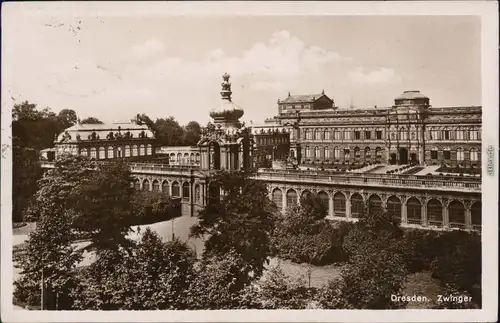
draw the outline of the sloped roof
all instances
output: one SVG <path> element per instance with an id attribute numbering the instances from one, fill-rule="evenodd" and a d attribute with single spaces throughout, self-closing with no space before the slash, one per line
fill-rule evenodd
<path id="1" fill-rule="evenodd" d="M 280 100 L 280 103 L 310 103 L 315 102 L 322 97 L 326 97 L 328 100 L 332 101 L 330 98 L 323 93 L 319 94 L 296 95 L 290 95 L 286 98 L 282 100 Z"/>
<path id="2" fill-rule="evenodd" d="M 76 136 L 79 135 L 81 141 L 89 140 L 88 138 L 94 131 L 100 140 L 105 140 L 107 135 L 111 132 L 115 133 L 119 132 L 123 134 L 129 131 L 133 138 L 138 138 L 142 131 L 146 134 L 148 138 L 154 139 L 154 136 L 147 126 L 130 123 L 114 123 L 110 124 L 78 124 L 68 128 L 58 135 L 56 141 L 59 142 L 63 139 L 67 132 L 70 137 L 69 142 L 73 142 L 76 141 Z"/>

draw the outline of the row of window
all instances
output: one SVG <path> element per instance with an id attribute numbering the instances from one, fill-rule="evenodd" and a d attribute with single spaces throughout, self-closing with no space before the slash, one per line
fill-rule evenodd
<path id="1" fill-rule="evenodd" d="M 183 153 L 185 154 L 180 153 L 174 154 L 176 153 L 171 153 L 169 156 L 169 161 L 173 162 L 174 163 L 200 163 L 200 153 L 194 153 L 188 154 L 190 153 Z"/>
<path id="2" fill-rule="evenodd" d="M 314 147 L 314 149 L 311 147 L 305 147 L 305 158 L 318 158 L 322 157 L 329 158 L 341 158 L 342 155 L 346 159 L 350 158 L 351 151 L 349 148 L 329 147 Z M 382 148 L 377 146 L 374 153 L 376 158 L 382 158 Z M 372 151 L 368 146 L 364 150 L 364 156 L 368 158 L 372 157 Z M 355 157 L 360 157 L 361 151 L 359 147 L 355 147 L 353 151 Z"/>
<path id="3" fill-rule="evenodd" d="M 108 148 L 102 147 L 97 148 L 92 146 L 88 151 L 85 147 L 80 150 L 80 154 L 84 156 L 89 156 L 93 158 L 99 159 L 127 157 L 134 156 L 145 156 L 152 155 L 153 153 L 151 144 L 146 145 L 134 145 L 130 146 L 125 144 L 123 152 L 120 146 L 116 150 L 116 157 L 115 154 L 115 147 L 109 145 Z M 76 154 L 76 148 L 72 151 Z"/>
<path id="4" fill-rule="evenodd" d="M 477 141 L 475 140 L 480 140 L 481 135 L 480 131 L 474 129 L 474 130 L 432 130 L 430 132 L 430 140 L 472 140 Z"/>
<path id="5" fill-rule="evenodd" d="M 304 131 L 304 138 L 307 140 L 351 140 L 351 138 L 355 140 L 359 140 L 364 139 L 369 140 L 374 139 L 378 140 L 382 140 L 383 136 L 382 130 L 375 130 L 374 134 L 372 130 L 363 131 L 342 130 L 334 129 L 333 130 L 327 129 L 323 130 L 317 129 L 309 129 L 305 128 Z"/>
<path id="6" fill-rule="evenodd" d="M 181 198 L 185 200 L 189 200 L 190 196 L 190 185 L 187 181 L 182 184 L 182 196 L 181 193 L 181 185 L 176 181 L 172 182 L 171 189 L 169 184 L 166 180 L 160 183 L 161 182 L 157 180 L 153 180 L 152 187 L 149 180 L 144 179 L 142 183 L 142 190 L 145 191 L 162 192 L 175 198 Z M 195 199 L 198 203 L 201 198 L 201 192 L 200 185 L 196 184 L 195 187 Z M 136 179 L 133 185 L 136 190 L 141 190 L 141 184 L 140 180 Z"/>
<path id="7" fill-rule="evenodd" d="M 448 205 L 448 213 L 450 226 L 460 227 L 464 227 L 466 220 L 466 213 L 464 205 L 460 202 L 455 200 Z M 440 201 L 436 199 L 432 199 L 426 203 L 427 211 L 427 220 L 430 225 L 442 225 L 443 221 L 443 211 L 444 207 Z M 272 191 L 272 200 L 280 210 L 285 206 L 290 207 L 295 205 L 299 202 L 297 193 L 294 189 L 290 189 L 285 193 L 286 205 L 283 204 L 283 192 L 278 187 Z M 408 223 L 419 224 L 423 223 L 422 212 L 422 203 L 416 198 L 412 197 L 406 202 L 407 218 Z M 333 197 L 333 216 L 346 217 L 346 198 L 343 193 L 337 192 Z M 396 196 L 392 196 L 387 199 L 386 207 L 386 211 L 401 219 L 402 211 L 402 204 L 400 199 Z M 351 207 L 351 217 L 358 217 L 362 212 L 364 205 L 364 198 L 359 194 L 355 193 L 350 197 Z M 383 211 L 383 204 L 381 198 L 375 194 L 370 196 L 367 202 L 370 211 L 375 213 Z M 475 202 L 470 209 L 472 225 L 481 225 L 481 202 Z M 322 191 L 317 194 L 328 210 L 330 199 L 326 192 Z M 308 191 L 304 191 L 301 196 L 303 197 L 308 194 L 312 194 Z"/>
<path id="8" fill-rule="evenodd" d="M 256 137 L 256 144 L 259 145 L 266 145 L 283 144 L 288 142 L 287 138 L 284 136 L 269 137 L 265 136 L 267 137 Z"/>
<path id="9" fill-rule="evenodd" d="M 478 149 L 474 148 L 472 148 L 468 151 L 469 153 L 469 160 L 472 161 L 478 161 Z M 459 161 L 463 161 L 465 158 L 465 152 L 463 148 L 457 148 L 456 151 L 456 160 Z M 452 158 L 452 153 L 451 149 L 447 148 L 445 148 L 442 152 L 443 159 L 446 160 L 451 160 Z M 430 155 L 431 159 L 436 159 L 437 161 L 438 157 L 439 149 L 435 147 L 433 147 L 432 149 L 431 147 Z"/>

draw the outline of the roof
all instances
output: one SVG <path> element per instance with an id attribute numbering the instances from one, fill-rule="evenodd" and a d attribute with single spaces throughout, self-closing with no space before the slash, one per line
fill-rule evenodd
<path id="1" fill-rule="evenodd" d="M 143 130 L 148 139 L 149 138 L 154 139 L 154 135 L 147 126 L 130 123 L 112 123 L 108 124 L 78 124 L 68 128 L 58 135 L 56 141 L 61 142 L 68 133 L 69 135 L 67 142 L 77 142 L 76 136 L 79 135 L 81 141 L 90 140 L 89 137 L 95 132 L 97 140 L 105 140 L 110 132 L 124 134 L 128 132 L 132 135 L 132 138 L 139 138 Z"/>
<path id="2" fill-rule="evenodd" d="M 280 100 L 280 103 L 309 103 L 316 102 L 319 98 L 324 97 L 333 102 L 330 98 L 323 93 L 317 94 L 297 95 L 290 95 L 290 92 L 288 97 L 282 100 Z"/>
<path id="3" fill-rule="evenodd" d="M 417 90 L 414 90 L 410 91 L 405 91 L 399 96 L 394 100 L 406 100 L 411 99 L 409 100 L 416 99 L 429 99 L 429 98 L 421 93 Z"/>

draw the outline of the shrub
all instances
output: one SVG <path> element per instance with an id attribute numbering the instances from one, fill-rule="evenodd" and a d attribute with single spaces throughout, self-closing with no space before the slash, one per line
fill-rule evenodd
<path id="1" fill-rule="evenodd" d="M 170 197 L 163 193 L 147 191 L 138 191 L 134 193 L 132 205 L 135 216 L 135 221 L 134 225 L 148 224 L 168 220 L 175 217 L 180 216 L 180 205 L 175 203 Z"/>

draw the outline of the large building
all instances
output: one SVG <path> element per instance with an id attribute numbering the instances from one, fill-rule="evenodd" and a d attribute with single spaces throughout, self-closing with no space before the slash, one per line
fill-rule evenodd
<path id="1" fill-rule="evenodd" d="M 298 202 L 301 196 L 312 193 L 320 198 L 328 208 L 328 217 L 333 220 L 356 221 L 364 205 L 375 211 L 387 210 L 400 219 L 402 226 L 443 230 L 455 229 L 480 230 L 482 221 L 480 168 L 473 174 L 471 166 L 479 166 L 481 147 L 481 107 L 467 107 L 432 108 L 429 99 L 417 91 L 407 91 L 397 98 L 393 107 L 367 110 L 343 110 L 336 107 L 333 101 L 324 94 L 297 96 L 290 95 L 284 100 L 278 101 L 278 115 L 260 127 L 244 127 L 239 120 L 244 111 L 232 101 L 229 75 L 225 74 L 222 81 L 221 106 L 209 112 L 215 123 L 204 131 L 198 147 L 169 147 L 158 151 L 173 158 L 170 165 L 156 163 L 152 155 L 155 151 L 151 134 L 133 125 L 125 127 L 126 133 L 135 128 L 134 135 L 123 138 L 124 127 L 111 129 L 107 126 L 77 126 L 70 128 L 57 138 L 55 149 L 101 159 L 144 155 L 144 162 L 130 163 L 136 189 L 161 192 L 181 200 L 183 214 L 192 216 L 212 199 L 220 197 L 220 190 L 209 182 L 212 171 L 248 169 L 255 166 L 256 153 L 282 143 L 285 150 L 282 157 L 286 156 L 310 167 L 293 167 L 261 168 L 254 178 L 267 184 L 270 199 L 283 211 Z M 362 164 L 355 167 L 323 167 L 329 164 Z M 44 167 L 53 167 L 52 163 L 44 163 Z M 319 161 L 322 167 L 315 167 Z"/>
<path id="2" fill-rule="evenodd" d="M 418 91 L 406 91 L 394 100 L 394 105 L 390 107 L 359 110 L 337 108 L 332 99 L 323 93 L 314 95 L 289 95 L 283 100 L 278 100 L 278 115 L 267 121 L 287 127 L 291 133 L 291 147 L 290 156 L 302 164 L 357 164 L 371 162 L 394 164 L 446 165 L 452 167 L 460 166 L 465 167 L 481 165 L 481 106 L 457 107 L 431 107 L 429 98 Z"/>

